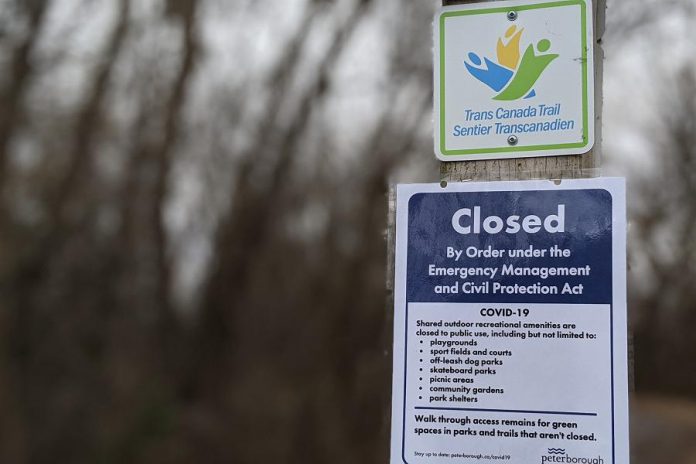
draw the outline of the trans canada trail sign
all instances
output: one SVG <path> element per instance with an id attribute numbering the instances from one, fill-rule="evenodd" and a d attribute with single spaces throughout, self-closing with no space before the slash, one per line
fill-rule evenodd
<path id="1" fill-rule="evenodd" d="M 556 155 L 582 154 L 591 150 L 594 140 L 594 78 L 591 0 L 531 1 L 512 0 L 443 7 L 435 18 L 434 108 L 435 152 L 441 161 L 457 161 Z"/>
<path id="2" fill-rule="evenodd" d="M 628 448 L 625 189 L 623 179 L 599 178 L 563 181 L 560 186 L 548 181 L 470 183 L 398 185 L 397 191 L 391 464 L 501 463 L 518 464 L 570 463 L 601 464 L 628 464 Z"/>

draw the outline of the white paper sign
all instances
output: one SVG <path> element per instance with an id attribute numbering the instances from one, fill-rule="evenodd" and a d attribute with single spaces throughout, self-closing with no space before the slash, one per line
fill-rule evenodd
<path id="1" fill-rule="evenodd" d="M 523 1 L 492 2 L 445 7 L 436 15 L 435 26 L 434 102 L 435 152 L 440 160 L 453 161 L 585 153 L 592 148 L 594 140 L 594 80 L 591 0 Z"/>
<path id="2" fill-rule="evenodd" d="M 628 446 L 625 242 L 625 195 L 623 179 L 564 180 L 560 185 L 545 181 L 449 184 L 445 189 L 436 184 L 400 185 L 397 191 L 397 211 L 391 464 L 423 464 L 507 462 L 513 464 L 565 462 L 593 464 L 628 464 Z"/>

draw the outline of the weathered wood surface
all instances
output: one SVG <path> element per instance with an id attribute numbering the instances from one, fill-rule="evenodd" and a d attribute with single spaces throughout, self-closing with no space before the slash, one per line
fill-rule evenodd
<path id="1" fill-rule="evenodd" d="M 601 125 L 602 103 L 603 52 L 601 41 L 605 28 L 605 22 L 606 0 L 593 0 L 594 32 L 595 94 L 595 141 L 594 148 L 588 153 L 581 155 L 547 156 L 546 157 L 452 162 L 441 162 L 440 167 L 440 177 L 442 181 L 452 182 L 461 181 L 485 181 L 539 179 L 558 179 L 592 177 L 599 175 L 599 168 L 601 164 L 601 144 L 602 138 Z M 469 0 L 445 0 L 442 5 L 452 5 L 481 2 Z"/>

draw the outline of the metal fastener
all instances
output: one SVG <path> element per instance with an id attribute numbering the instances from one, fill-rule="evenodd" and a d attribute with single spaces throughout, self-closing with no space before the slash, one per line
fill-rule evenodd
<path id="1" fill-rule="evenodd" d="M 518 137 L 514 135 L 510 135 L 507 139 L 509 145 L 513 146 L 517 144 L 518 142 Z"/>
<path id="2" fill-rule="evenodd" d="M 519 14 L 515 11 L 509 11 L 507 14 L 507 19 L 510 21 L 514 21 L 517 19 L 518 15 Z"/>

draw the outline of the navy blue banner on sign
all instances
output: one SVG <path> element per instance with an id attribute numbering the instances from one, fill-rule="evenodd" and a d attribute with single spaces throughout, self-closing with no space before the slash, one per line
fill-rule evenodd
<path id="1" fill-rule="evenodd" d="M 491 294 L 477 293 L 437 294 L 432 290 L 439 285 L 451 285 L 458 278 L 454 276 L 428 276 L 428 266 L 449 266 L 445 251 L 448 246 L 464 251 L 462 263 L 477 262 L 466 256 L 466 251 L 473 247 L 477 251 L 495 250 L 506 251 L 503 256 L 484 259 L 486 266 L 500 269 L 492 280 L 485 276 L 472 276 L 466 280 L 477 286 L 487 282 L 493 284 L 530 286 L 540 282 L 546 287 L 553 286 L 559 289 L 559 293 L 497 293 L 495 300 L 500 302 L 575 303 L 610 303 L 612 296 L 611 256 L 612 248 L 612 198 L 608 191 L 601 189 L 577 190 L 439 193 L 422 193 L 411 196 L 409 203 L 408 272 L 407 295 L 408 301 L 421 302 L 491 302 Z M 490 234 L 483 227 L 484 218 L 495 216 L 503 220 L 516 216 L 520 218 L 535 216 L 541 219 L 557 215 L 559 206 L 564 206 L 564 232 L 548 231 L 541 225 L 536 233 L 525 232 L 521 227 L 514 233 L 499 232 Z M 537 276 L 509 274 L 516 269 L 525 269 L 531 267 L 552 268 L 561 267 L 578 268 L 591 267 L 590 276 L 552 276 L 542 279 Z M 463 208 L 472 209 L 471 218 L 464 216 L 460 218 L 461 224 L 471 223 L 472 231 L 467 234 L 460 234 L 451 226 L 453 214 Z M 582 294 L 560 293 L 565 283 L 575 286 L 581 284 L 584 288 Z M 569 257 L 552 257 L 550 250 L 554 247 L 573 251 Z M 480 232 L 472 233 L 475 226 L 473 209 L 480 208 Z M 545 256 L 534 258 L 534 252 L 526 253 L 530 248 Z M 508 256 L 513 249 L 519 256 Z"/>
<path id="2" fill-rule="evenodd" d="M 625 254 L 625 193 L 623 179 L 564 180 L 560 185 L 545 181 L 449 184 L 445 189 L 436 184 L 400 185 L 397 190 L 392 437 L 392 463 L 509 462 L 577 462 L 623 464 L 628 462 Z"/>

